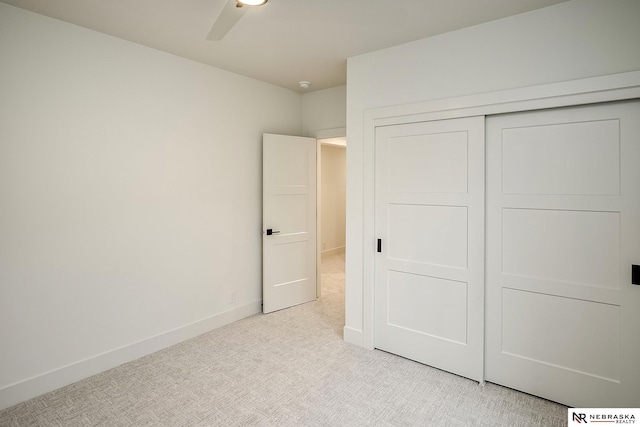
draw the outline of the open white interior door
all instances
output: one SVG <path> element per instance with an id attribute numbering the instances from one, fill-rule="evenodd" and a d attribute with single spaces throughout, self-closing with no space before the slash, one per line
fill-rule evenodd
<path id="1" fill-rule="evenodd" d="M 316 140 L 312 138 L 267 134 L 263 134 L 263 312 L 267 313 L 314 300 L 316 296 Z"/>

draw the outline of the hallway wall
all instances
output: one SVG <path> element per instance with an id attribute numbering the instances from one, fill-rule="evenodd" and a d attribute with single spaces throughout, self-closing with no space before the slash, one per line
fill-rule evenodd
<path id="1" fill-rule="evenodd" d="M 321 194 L 322 205 L 321 208 L 321 228 L 322 250 L 323 254 L 334 253 L 345 248 L 346 194 L 346 148 L 323 144 L 321 148 L 321 167 L 322 171 Z"/>

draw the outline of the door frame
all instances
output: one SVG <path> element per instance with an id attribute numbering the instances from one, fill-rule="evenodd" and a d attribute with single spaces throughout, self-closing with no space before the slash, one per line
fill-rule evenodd
<path id="1" fill-rule="evenodd" d="M 375 237 L 374 221 L 375 217 L 375 138 L 376 128 L 383 126 L 477 116 L 482 116 L 597 103 L 640 98 L 640 70 L 624 73 L 494 92 L 455 98 L 371 109 L 364 112 L 363 131 L 363 203 L 364 217 L 363 221 L 362 262 L 362 331 L 356 331 L 345 326 L 344 335 L 347 341 L 374 350 L 374 323 Z M 352 317 L 359 313 L 350 313 Z M 346 287 L 351 288 L 347 282 Z"/>

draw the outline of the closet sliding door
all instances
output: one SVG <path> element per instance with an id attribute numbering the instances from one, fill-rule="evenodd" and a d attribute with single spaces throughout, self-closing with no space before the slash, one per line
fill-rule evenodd
<path id="1" fill-rule="evenodd" d="M 375 139 L 375 227 L 377 252 L 375 256 L 375 347 L 479 381 L 483 381 L 484 297 L 484 116 L 460 119 L 395 125 L 377 128 Z"/>
<path id="2" fill-rule="evenodd" d="M 493 116 L 487 119 L 487 195 L 486 380 L 576 407 L 640 407 L 640 286 L 632 283 L 632 264 L 640 264 L 640 102 L 633 101 Z"/>

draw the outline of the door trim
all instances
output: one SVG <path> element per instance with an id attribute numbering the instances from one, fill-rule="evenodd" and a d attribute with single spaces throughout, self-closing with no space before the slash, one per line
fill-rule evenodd
<path id="1" fill-rule="evenodd" d="M 506 113 L 625 100 L 640 98 L 640 71 L 629 72 L 576 80 L 447 99 L 371 109 L 364 112 L 363 131 L 363 212 L 364 210 L 362 252 L 363 256 L 362 285 L 362 332 L 345 326 L 344 331 L 345 340 L 372 350 L 374 346 L 374 281 L 375 231 L 374 227 L 375 207 L 375 190 L 374 186 L 375 172 L 375 133 L 377 127 L 400 124 L 475 116 L 483 116 Z M 359 313 L 347 313 L 347 316 L 357 316 Z M 347 282 L 347 292 L 354 292 L 349 287 Z"/>

